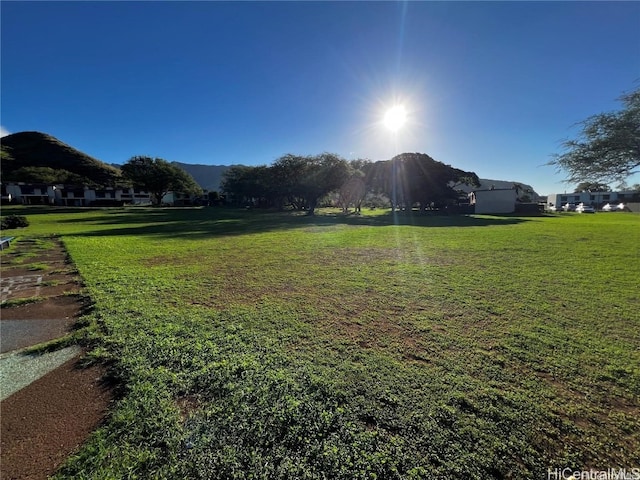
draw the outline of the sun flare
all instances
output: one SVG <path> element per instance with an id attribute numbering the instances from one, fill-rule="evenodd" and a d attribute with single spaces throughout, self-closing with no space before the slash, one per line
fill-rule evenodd
<path id="1" fill-rule="evenodd" d="M 383 122 L 387 128 L 396 133 L 406 122 L 407 118 L 407 113 L 405 107 L 402 105 L 396 105 L 391 108 L 385 113 Z"/>

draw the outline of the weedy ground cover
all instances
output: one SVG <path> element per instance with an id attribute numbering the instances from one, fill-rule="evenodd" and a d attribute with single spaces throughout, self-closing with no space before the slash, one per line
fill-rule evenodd
<path id="1" fill-rule="evenodd" d="M 22 210 L 32 224 L 19 235 L 61 235 L 96 305 L 83 320 L 92 358 L 108 363 L 119 390 L 119 399 L 107 421 L 60 471 L 58 478 L 381 478 L 546 478 L 548 468 L 567 467 L 581 469 L 639 465 L 640 451 L 640 216 L 632 214 L 565 215 L 533 217 L 495 216 L 440 217 L 393 215 L 378 210 L 356 218 L 326 211 L 317 217 L 211 208 L 207 209 L 125 209 L 68 211 Z"/>

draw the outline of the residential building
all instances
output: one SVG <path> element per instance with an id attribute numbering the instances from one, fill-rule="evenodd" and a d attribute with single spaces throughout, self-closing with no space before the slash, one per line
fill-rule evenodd
<path id="1" fill-rule="evenodd" d="M 54 205 L 55 191 L 56 187 L 52 185 L 40 184 L 8 183 L 3 185 L 2 192 L 2 200 L 17 203 L 28 205 Z"/>
<path id="2" fill-rule="evenodd" d="M 578 204 L 583 203 L 586 205 L 590 205 L 596 208 L 600 208 L 607 203 L 617 204 L 621 203 L 640 202 L 640 192 L 630 191 L 622 191 L 618 192 L 578 192 L 574 193 L 548 194 L 546 204 L 547 209 L 554 207 L 558 208 L 568 204 Z"/>
<path id="3" fill-rule="evenodd" d="M 30 184 L 20 182 L 2 184 L 2 201 L 30 205 L 50 205 L 83 207 L 94 206 L 111 206 L 127 204 L 138 205 L 146 205 L 151 204 L 151 194 L 138 188 L 112 188 L 94 189 L 84 186 L 60 185 Z"/>

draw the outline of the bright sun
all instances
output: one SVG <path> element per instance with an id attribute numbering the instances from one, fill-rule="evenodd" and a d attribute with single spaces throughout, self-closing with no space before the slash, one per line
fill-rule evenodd
<path id="1" fill-rule="evenodd" d="M 384 123 L 387 128 L 394 132 L 398 131 L 405 123 L 407 118 L 407 113 L 405 107 L 402 105 L 396 105 L 391 108 L 385 113 L 384 118 Z"/>

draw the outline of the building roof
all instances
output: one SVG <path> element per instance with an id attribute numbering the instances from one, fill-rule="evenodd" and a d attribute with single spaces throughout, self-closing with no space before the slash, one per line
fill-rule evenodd
<path id="1" fill-rule="evenodd" d="M 483 192 L 496 191 L 514 191 L 517 189 L 513 188 L 495 188 L 493 189 L 483 189 L 473 190 L 469 193 Z"/>

